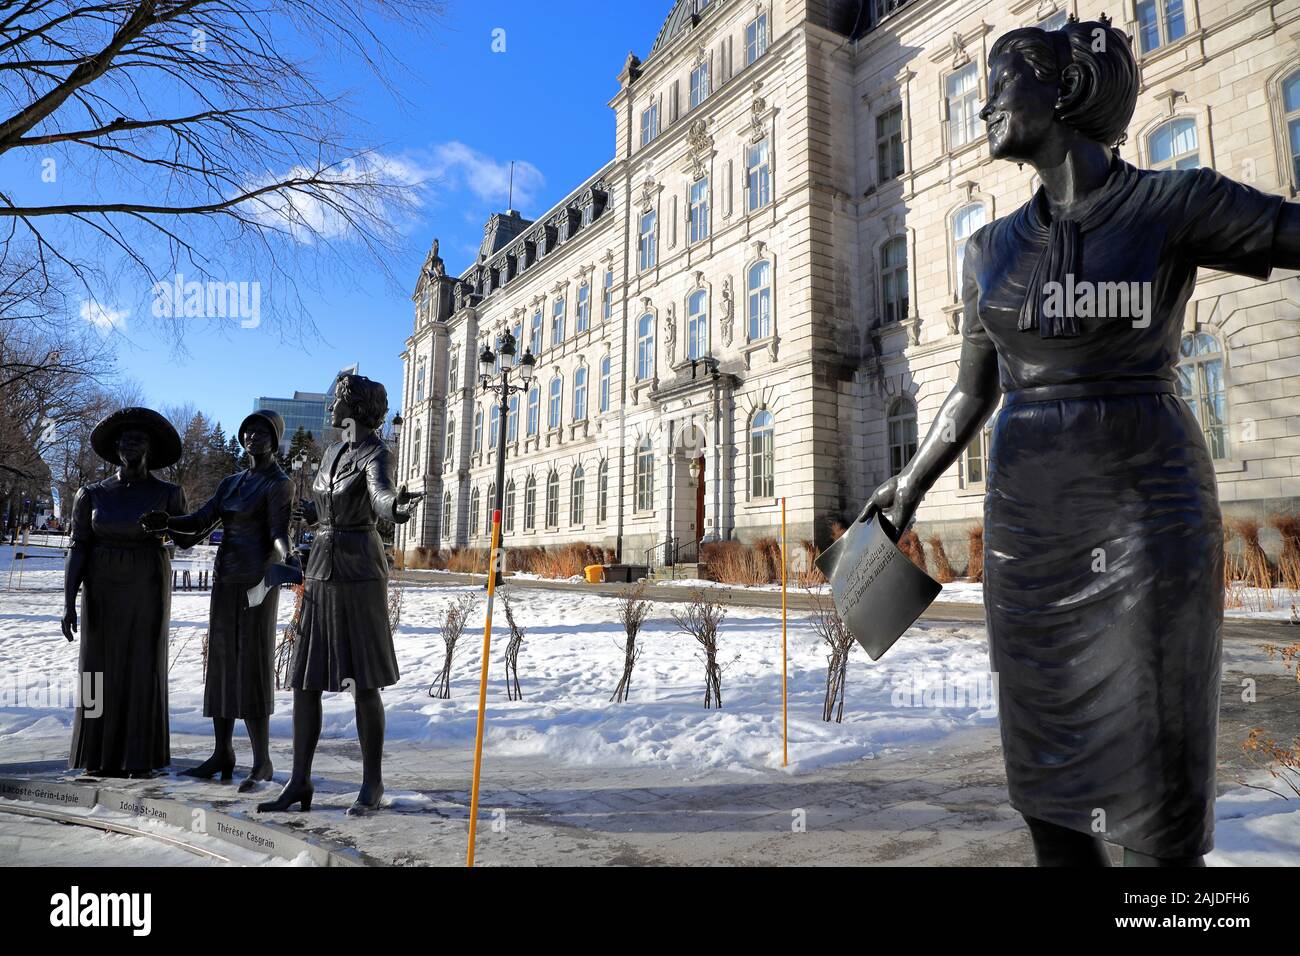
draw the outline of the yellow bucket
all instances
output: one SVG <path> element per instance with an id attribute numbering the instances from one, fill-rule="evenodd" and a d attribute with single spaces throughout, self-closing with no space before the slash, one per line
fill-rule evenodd
<path id="1" fill-rule="evenodd" d="M 601 583 L 604 579 L 604 569 L 603 565 L 597 564 L 585 566 L 584 571 L 587 583 Z"/>

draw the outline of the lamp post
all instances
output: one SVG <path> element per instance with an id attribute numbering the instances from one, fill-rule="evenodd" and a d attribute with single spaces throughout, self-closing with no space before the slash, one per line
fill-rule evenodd
<path id="1" fill-rule="evenodd" d="M 528 348 L 518 363 L 518 374 L 522 384 L 514 385 L 510 384 L 510 373 L 515 364 L 516 343 L 513 334 L 507 330 L 501 338 L 498 353 L 494 354 L 490 346 L 485 345 L 479 357 L 480 373 L 480 384 L 486 390 L 497 392 L 499 397 L 495 500 L 492 508 L 502 511 L 502 520 L 504 525 L 505 467 L 510 395 L 527 391 L 535 369 L 536 359 Z M 499 381 L 492 381 L 499 376 L 495 371 L 500 364 Z M 499 573 L 496 581 L 500 583 Z"/>

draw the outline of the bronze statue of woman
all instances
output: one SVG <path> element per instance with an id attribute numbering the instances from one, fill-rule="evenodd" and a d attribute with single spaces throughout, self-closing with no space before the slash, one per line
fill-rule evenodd
<path id="1" fill-rule="evenodd" d="M 314 502 L 303 501 L 297 514 L 310 525 L 319 525 L 308 560 L 301 622 L 294 646 L 290 683 L 294 689 L 292 777 L 275 800 L 259 804 L 258 811 L 283 811 L 296 804 L 307 812 L 312 800 L 311 766 L 321 730 L 321 692 L 346 690 L 354 694 L 357 731 L 363 759 L 363 783 L 349 815 L 377 809 L 383 793 L 382 759 L 385 719 L 380 689 L 397 682 L 399 674 L 388 615 L 388 564 L 376 526 L 377 517 L 401 523 L 410 519 L 412 507 L 424 495 L 392 488 L 388 448 L 376 433 L 389 407 L 384 385 L 356 374 L 339 378 L 330 412 L 333 425 L 344 430 L 344 440 L 330 444 L 325 451 L 312 488 Z"/>
<path id="2" fill-rule="evenodd" d="M 297 564 L 287 536 L 291 509 L 290 482 L 275 458 L 286 425 L 280 413 L 261 408 L 245 418 L 237 432 L 250 461 L 247 469 L 222 479 L 211 499 L 193 514 L 177 516 L 155 511 L 140 519 L 146 532 L 168 533 L 182 546 L 196 545 L 220 525 L 224 533 L 215 557 L 205 678 L 204 715 L 212 719 L 216 746 L 211 757 L 183 774 L 206 779 L 219 775 L 229 781 L 235 766 L 233 732 L 236 719 L 243 719 L 253 748 L 253 767 L 238 789 L 243 793 L 273 776 L 269 750 L 269 718 L 274 710 L 274 650 L 279 588 L 268 589 L 258 604 L 250 606 L 248 590 L 263 581 L 267 568 L 274 563 Z"/>
<path id="3" fill-rule="evenodd" d="M 1198 421 L 1176 390 L 1176 371 L 1185 310 L 1200 266 L 1265 279 L 1273 267 L 1300 268 L 1300 206 L 1232 181 L 1207 168 L 1171 171 L 1137 170 L 1115 152 L 1133 115 L 1139 76 L 1126 35 L 1104 22 L 1069 23 L 1060 30 L 1018 29 L 1000 37 L 989 52 L 989 100 L 982 110 L 992 157 L 1033 165 L 1042 183 L 1030 202 L 979 230 L 965 246 L 963 343 L 958 380 L 909 465 L 873 493 L 862 518 L 879 509 L 901 530 L 910 522 L 923 495 L 960 454 L 1002 400 L 993 430 L 985 505 L 985 598 L 992 668 L 998 676 L 1001 732 L 1011 803 L 1025 816 L 1040 865 L 1109 865 L 1104 840 L 1124 847 L 1125 865 L 1200 865 L 1212 845 L 1223 594 L 1223 540 L 1214 469 Z M 1122 281 L 1140 291 L 1125 315 L 1098 316 L 1068 294 Z"/>
<path id="4" fill-rule="evenodd" d="M 181 441 L 174 427 L 159 412 L 132 406 L 109 415 L 92 430 L 91 445 L 102 459 L 119 467 L 114 476 L 78 489 L 72 508 L 69 553 L 65 570 L 65 608 L 61 630 L 69 642 L 80 627 L 79 677 L 81 689 L 75 715 L 69 767 L 86 768 L 92 776 L 147 777 L 170 763 L 167 675 L 171 585 L 170 560 L 161 540 L 140 527 L 141 516 L 153 510 L 177 515 L 185 511 L 181 487 L 154 477 L 150 472 L 173 465 L 181 457 Z M 81 591 L 80 622 L 77 613 L 77 594 Z"/>

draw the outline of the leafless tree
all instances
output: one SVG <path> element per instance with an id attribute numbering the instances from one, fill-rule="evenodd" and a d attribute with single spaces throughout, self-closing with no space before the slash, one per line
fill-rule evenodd
<path id="1" fill-rule="evenodd" d="M 842 722 L 848 663 L 849 656 L 856 642 L 837 612 L 831 599 L 825 594 L 808 589 L 813 606 L 813 628 L 829 648 L 827 677 L 823 707 L 823 721 Z"/>
<path id="2" fill-rule="evenodd" d="M 646 587 L 645 581 L 624 588 L 620 600 L 619 619 L 624 628 L 624 639 L 622 643 L 623 656 L 623 671 L 611 701 L 624 703 L 628 698 L 631 690 L 634 668 L 641 655 L 643 647 L 639 642 L 639 635 L 649 614 L 650 604 L 643 599 Z"/>
<path id="3" fill-rule="evenodd" d="M 522 700 L 522 693 L 517 671 L 518 657 L 526 634 L 523 628 L 519 626 L 514 616 L 509 589 L 503 585 L 496 590 L 500 596 L 509 631 L 509 637 L 504 656 L 506 672 L 506 685 L 509 700 Z"/>
<path id="4" fill-rule="evenodd" d="M 724 605 L 711 599 L 705 591 L 701 589 L 693 592 L 690 600 L 681 611 L 673 610 L 672 617 L 683 632 L 693 637 L 702 646 L 705 669 L 706 686 L 704 702 L 706 708 L 722 707 L 721 683 L 722 669 L 717 660 L 718 646 L 718 629 L 726 613 Z"/>
<path id="5" fill-rule="evenodd" d="M 233 250 L 248 260 L 238 278 L 256 277 L 272 299 L 284 301 L 283 318 L 309 325 L 296 290 L 325 248 L 345 257 L 361 250 L 385 272 L 396 230 L 418 184 L 405 164 L 358 144 L 359 121 L 342 90 L 324 87 L 307 66 L 313 59 L 347 63 L 378 78 L 393 96 L 396 63 L 377 32 L 381 19 L 400 24 L 403 31 L 424 34 L 439 21 L 438 0 L 9 0 L 0 4 L 0 153 L 31 171 L 29 181 L 0 190 L 0 244 L 33 265 L 29 278 L 45 291 L 74 285 L 93 309 L 126 286 L 121 276 L 132 273 L 141 292 L 180 273 L 197 282 L 225 285 L 211 250 Z M 184 323 L 195 316 L 153 311 L 178 341 Z M 11 265 L 0 270 L 0 285 L 22 271 Z M 312 250 L 306 264 L 293 254 L 300 247 Z"/>
<path id="6" fill-rule="evenodd" d="M 443 666 L 429 690 L 429 696 L 441 699 L 451 699 L 451 670 L 458 643 L 463 635 L 468 618 L 476 603 L 476 596 L 466 591 L 446 606 L 440 628 L 440 633 L 444 642 L 445 654 Z"/>

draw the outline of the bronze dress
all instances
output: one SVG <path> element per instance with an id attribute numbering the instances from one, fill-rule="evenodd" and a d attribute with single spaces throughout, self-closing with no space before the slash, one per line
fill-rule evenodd
<path id="1" fill-rule="evenodd" d="M 384 687 L 397 682 L 399 674 L 388 617 L 388 565 L 376 525 L 377 516 L 392 521 L 397 494 L 391 484 L 388 448 L 373 434 L 359 443 L 337 442 L 326 449 L 312 489 L 319 522 L 306 569 L 302 616 L 291 666 L 291 685 L 294 689 L 339 691 L 350 687 L 357 690 Z"/>
<path id="2" fill-rule="evenodd" d="M 171 562 L 160 538 L 141 529 L 139 517 L 153 510 L 184 514 L 182 488 L 151 476 L 126 482 L 117 475 L 79 489 L 73 504 L 70 534 L 71 548 L 83 550 L 86 562 L 81 594 L 79 671 L 83 685 L 96 689 L 98 701 L 89 701 L 83 693 L 75 714 L 69 767 L 114 771 L 159 769 L 170 764 L 167 670 L 171 587 Z M 96 716 L 91 706 L 97 703 L 104 709 Z"/>
<path id="3" fill-rule="evenodd" d="M 222 480 L 211 499 L 192 515 L 170 523 L 179 543 L 202 540 L 220 524 L 223 534 L 215 559 L 209 626 L 204 701 L 204 716 L 243 719 L 269 716 L 274 710 L 274 650 L 279 588 L 271 588 L 257 607 L 248 607 L 247 590 L 262 580 L 267 566 L 275 561 L 272 544 L 277 537 L 287 537 L 291 508 L 291 482 L 274 459 L 265 467 L 233 474 Z"/>
<path id="4" fill-rule="evenodd" d="M 992 667 L 998 678 L 1001 732 L 1011 802 L 1021 813 L 1159 857 L 1200 855 L 1212 848 L 1223 591 L 1223 539 L 1213 463 L 1196 418 L 1176 389 L 1176 368 L 1187 302 L 1200 266 L 1265 278 L 1281 199 L 1233 182 L 1208 169 L 1160 172 L 1136 169 L 1116 158 L 1106 185 L 1076 214 L 1077 235 L 1052 221 L 1041 189 L 1029 203 L 977 232 L 966 249 L 963 334 L 971 346 L 996 350 L 1004 402 L 993 428 L 985 508 L 985 597 Z M 1043 264 L 1062 256 L 1075 264 L 1075 281 L 1150 282 L 1149 324 L 1123 316 L 1025 326 L 1026 292 L 1040 288 Z"/>

